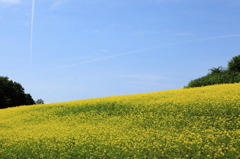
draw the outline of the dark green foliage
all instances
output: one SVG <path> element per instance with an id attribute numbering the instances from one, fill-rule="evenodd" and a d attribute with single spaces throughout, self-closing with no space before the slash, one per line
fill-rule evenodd
<path id="1" fill-rule="evenodd" d="M 25 94 L 26 102 L 27 103 L 30 105 L 36 104 L 31 95 L 29 94 Z"/>
<path id="2" fill-rule="evenodd" d="M 231 71 L 236 72 L 240 72 L 240 55 L 233 57 L 231 61 L 229 61 L 228 66 L 228 70 Z"/>
<path id="3" fill-rule="evenodd" d="M 240 73 L 236 72 L 226 71 L 222 71 L 224 72 L 218 73 L 207 74 L 207 75 L 197 79 L 190 81 L 187 87 L 199 87 L 204 86 L 217 84 L 232 83 L 239 83 L 240 81 Z"/>
<path id="4" fill-rule="evenodd" d="M 240 55 L 233 57 L 231 61 L 228 64 L 228 69 L 223 68 L 225 67 L 220 66 L 217 68 L 215 68 L 209 69 L 210 73 L 209 73 L 205 76 L 202 77 L 191 81 L 189 83 L 185 88 L 194 87 L 199 87 L 204 86 L 217 84 L 232 83 L 239 83 L 240 81 Z"/>
<path id="5" fill-rule="evenodd" d="M 1 77 L 0 75 L 0 108 L 4 108 L 16 106 L 23 105 L 30 105 L 35 104 L 35 103 L 30 94 L 25 94 L 24 89 L 20 83 L 14 82 L 7 77 Z"/>

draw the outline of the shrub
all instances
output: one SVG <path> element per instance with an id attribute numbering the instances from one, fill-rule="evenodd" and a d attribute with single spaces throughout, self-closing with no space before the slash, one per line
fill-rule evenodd
<path id="1" fill-rule="evenodd" d="M 229 83 L 239 83 L 240 81 L 240 73 L 236 72 L 226 71 L 224 71 L 220 73 L 209 74 L 200 78 L 193 80 L 189 82 L 188 86 L 184 87 L 186 88 L 191 87 L 200 87 L 210 85 L 220 84 Z"/>
<path id="2" fill-rule="evenodd" d="M 233 57 L 230 62 L 229 60 L 228 67 L 226 70 L 224 67 L 220 66 L 216 68 L 214 67 L 211 69 L 209 69 L 210 73 L 207 74 L 207 75 L 194 80 L 190 81 L 187 86 L 184 86 L 184 88 L 195 87 L 199 87 L 204 86 L 217 84 L 232 83 L 239 83 L 240 81 L 240 55 Z"/>

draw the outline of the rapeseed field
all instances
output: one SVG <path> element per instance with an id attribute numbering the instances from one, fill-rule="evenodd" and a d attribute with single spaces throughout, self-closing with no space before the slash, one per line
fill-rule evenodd
<path id="1" fill-rule="evenodd" d="M 201 159 L 205 158 L 228 159 L 240 158 L 240 84 L 224 84 L 197 88 L 181 89 L 142 94 L 110 97 L 91 99 L 60 103 L 17 107 L 0 110 L 0 158 L 4 159 L 105 159 L 156 159 L 160 158 L 183 159 Z"/>

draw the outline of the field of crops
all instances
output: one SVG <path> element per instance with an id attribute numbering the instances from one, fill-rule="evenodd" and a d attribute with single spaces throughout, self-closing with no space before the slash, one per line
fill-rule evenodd
<path id="1" fill-rule="evenodd" d="M 240 84 L 226 84 L 197 88 L 181 89 L 142 94 L 111 97 L 83 100 L 61 103 L 18 107 L 5 109 L 0 110 L 0 159 L 29 159 L 33 158 L 44 159 L 74 159 L 78 158 L 89 159 L 101 159 L 114 158 L 119 159 L 130 158 L 147 158 L 151 159 L 164 158 L 194 159 L 207 158 L 230 158 L 228 159 L 240 158 Z"/>

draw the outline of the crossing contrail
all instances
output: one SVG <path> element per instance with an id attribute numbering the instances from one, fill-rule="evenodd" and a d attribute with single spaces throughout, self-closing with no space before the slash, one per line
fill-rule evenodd
<path id="1" fill-rule="evenodd" d="M 30 40 L 30 68 L 32 64 L 32 54 L 33 50 L 32 52 L 33 48 L 32 50 L 33 42 L 33 29 L 34 19 L 34 15 L 35 9 L 34 11 L 35 4 L 35 0 L 32 0 L 32 8 L 31 23 L 31 33 L 30 37 L 31 35 Z"/>
<path id="2" fill-rule="evenodd" d="M 103 57 L 90 60 L 82 62 L 69 65 L 67 65 L 59 67 L 52 68 L 39 71 L 25 74 L 19 76 L 22 76 L 34 74 L 45 72 L 61 69 L 75 66 L 79 65 L 93 62 L 102 60 L 116 57 L 120 56 L 131 55 L 129 54 L 134 54 L 147 51 L 158 49 L 164 47 L 176 45 L 181 44 L 194 42 L 205 41 L 220 39 L 227 38 L 236 37 L 240 37 L 240 34 L 235 34 L 231 35 L 228 35 L 212 37 L 197 39 L 190 40 L 186 41 L 182 41 L 178 42 L 170 43 L 159 45 L 152 47 L 144 49 L 128 52 L 112 55 Z"/>

